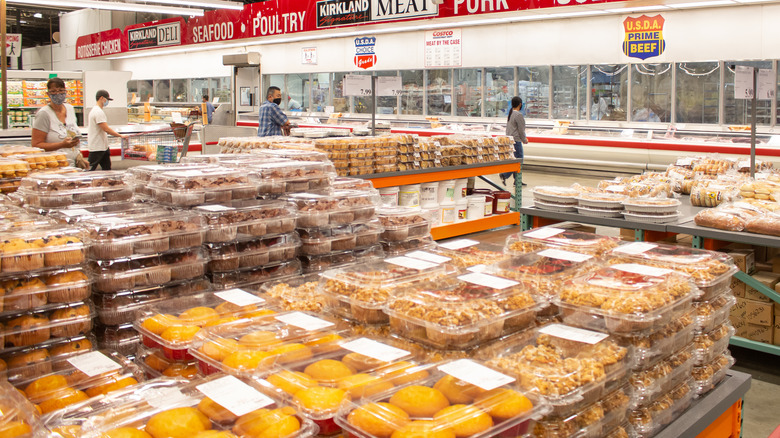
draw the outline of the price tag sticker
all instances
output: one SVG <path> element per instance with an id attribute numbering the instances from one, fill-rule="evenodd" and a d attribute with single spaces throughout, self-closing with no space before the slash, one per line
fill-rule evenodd
<path id="1" fill-rule="evenodd" d="M 492 390 L 512 383 L 516 380 L 511 377 L 477 363 L 468 359 L 461 359 L 442 365 L 438 366 L 438 369 L 447 374 L 458 379 L 479 387 L 485 390 Z"/>
<path id="2" fill-rule="evenodd" d="M 118 370 L 122 368 L 119 364 L 99 351 L 94 351 L 83 354 L 67 359 L 70 364 L 88 376 L 91 377 Z"/>
<path id="3" fill-rule="evenodd" d="M 472 273 L 458 276 L 458 279 L 474 284 L 500 290 L 515 286 L 519 284 L 517 281 L 510 280 L 485 274 L 481 273 Z"/>
<path id="4" fill-rule="evenodd" d="M 632 273 L 640 275 L 645 275 L 655 277 L 661 277 L 666 276 L 674 272 L 669 269 L 659 268 L 648 266 L 636 264 L 617 264 L 610 267 L 625 272 Z"/>
<path id="5" fill-rule="evenodd" d="M 524 236 L 536 239 L 546 239 L 555 236 L 564 232 L 566 230 L 562 229 L 553 227 L 546 227 L 524 233 Z"/>
<path id="6" fill-rule="evenodd" d="M 341 347 L 347 350 L 384 362 L 391 362 L 410 355 L 410 352 L 387 345 L 380 342 L 365 338 L 360 338 L 340 345 Z"/>
<path id="7" fill-rule="evenodd" d="M 223 300 L 241 307 L 265 303 L 264 299 L 241 289 L 231 289 L 215 293 L 216 296 Z"/>
<path id="8" fill-rule="evenodd" d="M 475 265 L 467 268 L 466 270 L 470 272 L 477 273 L 482 273 L 487 272 L 487 265 L 481 264 L 477 265 Z"/>
<path id="9" fill-rule="evenodd" d="M 634 242 L 629 244 L 623 245 L 613 250 L 617 253 L 622 253 L 632 255 L 642 254 L 658 246 L 659 245 L 651 243 L 645 242 Z"/>
<path id="10" fill-rule="evenodd" d="M 241 416 L 275 403 L 272 399 L 261 393 L 254 388 L 241 381 L 233 376 L 226 376 L 197 386 L 196 388 L 203 394 L 218 404 L 237 416 Z"/>
<path id="11" fill-rule="evenodd" d="M 474 240 L 468 239 L 460 239 L 453 241 L 444 243 L 440 245 L 441 247 L 452 250 L 459 250 L 478 245 L 480 242 Z"/>
<path id="12" fill-rule="evenodd" d="M 371 84 L 372 80 L 371 76 L 365 75 L 358 75 L 346 74 L 343 79 L 343 96 L 371 96 Z"/>
<path id="13" fill-rule="evenodd" d="M 197 209 L 202 210 L 213 212 L 232 211 L 236 209 L 235 208 L 226 206 L 218 205 L 208 205 L 206 206 L 201 206 L 197 207 Z"/>
<path id="14" fill-rule="evenodd" d="M 399 266 L 411 269 L 420 270 L 424 270 L 434 268 L 440 265 L 439 264 L 425 261 L 418 259 L 408 257 L 404 256 L 385 259 L 385 262 Z"/>
<path id="15" fill-rule="evenodd" d="M 182 115 L 181 112 L 173 112 L 171 113 L 172 121 L 175 123 L 183 123 Z"/>
<path id="16" fill-rule="evenodd" d="M 162 409 L 162 408 L 169 409 L 176 407 L 190 406 L 199 402 L 195 399 L 184 394 L 178 388 L 161 387 L 163 388 L 151 388 L 143 392 L 141 396 L 149 405 L 155 408 Z"/>
<path id="17" fill-rule="evenodd" d="M 549 249 L 539 252 L 538 254 L 545 257 L 562 260 L 574 262 L 583 262 L 589 260 L 593 256 L 584 254 L 562 250 L 553 249 Z"/>
<path id="18" fill-rule="evenodd" d="M 676 165 L 679 166 L 684 167 L 691 166 L 693 163 L 693 158 L 691 157 L 683 157 L 685 158 L 680 158 L 676 161 Z"/>
<path id="19" fill-rule="evenodd" d="M 538 333 L 541 333 L 560 338 L 590 344 L 596 344 L 607 338 L 608 334 L 577 328 L 560 324 L 553 324 L 540 328 Z"/>
<path id="20" fill-rule="evenodd" d="M 83 209 L 68 209 L 66 210 L 61 210 L 61 213 L 66 216 L 69 217 L 88 215 L 93 214 L 87 210 Z"/>
<path id="21" fill-rule="evenodd" d="M 434 254 L 424 251 L 415 251 L 406 254 L 407 257 L 409 257 L 438 264 L 445 263 L 451 260 L 451 258 Z"/>
<path id="22" fill-rule="evenodd" d="M 276 316 L 275 319 L 286 324 L 290 325 L 309 331 L 321 330 L 333 326 L 334 324 L 330 322 L 301 312 L 293 312 Z"/>

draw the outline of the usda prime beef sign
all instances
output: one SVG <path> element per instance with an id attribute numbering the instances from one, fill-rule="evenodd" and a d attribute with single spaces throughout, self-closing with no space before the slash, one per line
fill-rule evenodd
<path id="1" fill-rule="evenodd" d="M 168 23 L 148 26 L 132 29 L 127 32 L 128 38 L 129 50 L 147 49 L 181 44 L 181 22 Z"/>
<path id="2" fill-rule="evenodd" d="M 316 3 L 317 28 L 321 28 L 376 21 L 395 20 L 429 16 L 436 16 L 438 12 L 438 6 L 433 4 L 432 0 L 323 0 Z"/>

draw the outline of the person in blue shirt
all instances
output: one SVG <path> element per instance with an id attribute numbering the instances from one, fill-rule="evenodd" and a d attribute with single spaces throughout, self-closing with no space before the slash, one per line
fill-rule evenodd
<path id="1" fill-rule="evenodd" d="M 207 95 L 203 95 L 202 100 L 206 105 L 207 118 L 208 124 L 212 124 L 212 119 L 215 108 L 211 102 L 209 100 L 209 96 Z"/>
<path id="2" fill-rule="evenodd" d="M 280 87 L 272 86 L 267 89 L 267 101 L 259 108 L 259 115 L 258 136 L 279 136 L 283 135 L 283 131 L 289 131 L 290 125 L 287 117 L 279 106 L 282 100 Z"/>

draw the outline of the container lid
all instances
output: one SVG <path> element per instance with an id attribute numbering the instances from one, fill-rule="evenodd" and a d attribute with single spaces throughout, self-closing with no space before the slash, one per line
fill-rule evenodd
<path id="1" fill-rule="evenodd" d="M 678 207 L 682 204 L 678 199 L 670 198 L 632 197 L 623 201 L 623 206 L 636 207 L 662 207 L 667 208 Z"/>
<path id="2" fill-rule="evenodd" d="M 264 181 L 269 180 L 300 180 L 317 177 L 335 177 L 335 169 L 330 162 L 314 161 L 285 161 L 260 164 L 252 164 L 245 169 L 250 173 L 250 177 L 257 178 Z"/>
<path id="3" fill-rule="evenodd" d="M 0 244 L 0 272 L 9 273 L 40 270 L 47 268 L 60 268 L 65 266 L 84 263 L 86 233 L 81 229 L 69 226 L 51 226 L 46 228 L 26 231 L 18 230 L 4 232 Z"/>
<path id="4" fill-rule="evenodd" d="M 142 213 L 151 213 L 157 211 L 170 213 L 171 209 L 158 205 L 143 203 L 122 201 L 118 202 L 108 202 L 89 205 L 75 206 L 65 209 L 56 209 L 46 210 L 45 213 L 48 217 L 64 223 L 73 224 L 92 219 L 97 217 L 115 215 L 136 215 Z"/>
<path id="5" fill-rule="evenodd" d="M 162 172 L 168 172 L 186 170 L 206 169 L 216 167 L 216 165 L 202 162 L 194 162 L 199 156 L 186 156 L 182 158 L 182 163 L 135 166 L 126 170 L 127 175 L 130 180 L 147 182 L 151 180 L 152 176 Z M 201 157 L 210 157 L 207 155 Z"/>
<path id="6" fill-rule="evenodd" d="M 512 235 L 507 238 L 505 250 L 511 254 L 532 252 L 553 246 L 570 251 L 579 252 L 594 255 L 602 255 L 616 247 L 620 244 L 620 239 L 568 229 L 555 227 L 543 227 Z"/>
<path id="7" fill-rule="evenodd" d="M 576 198 L 581 193 L 577 190 L 572 188 L 567 187 L 549 186 L 537 186 L 531 191 L 535 196 L 539 195 L 552 197 L 559 198 Z"/>
<path id="8" fill-rule="evenodd" d="M 335 190 L 370 190 L 374 189 L 372 181 L 357 178 L 341 177 L 336 177 L 330 186 Z M 395 190 L 398 190 L 397 186 Z"/>
<path id="9" fill-rule="evenodd" d="M 70 192 L 103 191 L 109 189 L 113 189 L 124 188 L 126 185 L 124 181 L 124 172 L 118 171 L 95 171 L 69 174 L 43 173 L 36 173 L 26 178 L 22 183 L 20 190 L 35 192 Z"/>
<path id="10" fill-rule="evenodd" d="M 18 390 L 4 380 L 0 380 L 0 430 L 10 430 L 12 436 L 27 437 L 37 436 L 32 431 L 41 429 L 38 412 L 31 402 L 18 392 Z"/>
<path id="11" fill-rule="evenodd" d="M 205 168 L 186 170 L 179 170 L 168 172 L 158 173 L 153 175 L 148 185 L 153 188 L 161 188 L 166 190 L 187 191 L 205 191 L 226 189 L 230 189 L 237 186 L 246 186 L 249 182 L 246 172 L 238 169 L 223 167 L 209 167 Z"/>
<path id="12" fill-rule="evenodd" d="M 198 213 L 183 211 L 178 211 L 172 215 L 170 210 L 162 209 L 156 211 L 134 214 L 117 213 L 99 216 L 82 221 L 80 225 L 90 231 L 90 238 L 96 243 L 137 240 L 142 237 L 159 238 L 205 231 L 203 218 Z"/>
<path id="13" fill-rule="evenodd" d="M 261 285 L 258 290 L 262 296 L 268 296 L 278 301 L 281 308 L 285 310 L 291 310 L 309 311 L 317 313 L 321 313 L 324 308 L 324 298 L 318 293 L 319 279 L 319 274 L 315 273 L 301 276 L 290 277 L 268 282 Z"/>
<path id="14" fill-rule="evenodd" d="M 69 325 L 78 325 L 81 330 L 79 334 L 83 334 L 91 329 L 91 323 L 95 313 L 91 304 L 87 302 L 48 304 L 29 311 L 8 314 L 0 318 L 0 335 L 5 336 L 6 347 L 17 346 L 27 346 L 31 343 L 26 339 L 25 333 L 34 332 L 38 330 L 50 334 L 52 328 L 58 328 Z M 15 343 L 15 339 L 20 339 L 23 344 L 19 345 Z"/>
<path id="15" fill-rule="evenodd" d="M 220 290 L 238 288 L 253 290 L 259 285 L 265 282 L 281 278 L 298 275 L 302 272 L 301 261 L 297 260 L 282 261 L 261 266 L 249 267 L 231 271 L 211 273 L 210 277 L 215 288 Z"/>
<path id="16" fill-rule="evenodd" d="M 323 152 L 314 150 L 290 149 L 266 149 L 263 148 L 259 149 L 253 149 L 250 154 L 276 158 L 281 158 L 299 161 L 321 161 L 323 162 L 328 160 L 327 154 Z"/>
<path id="17" fill-rule="evenodd" d="M 406 254 L 406 256 L 436 263 L 448 263 L 460 268 L 467 268 L 482 265 L 489 265 L 509 258 L 511 257 L 503 252 L 503 247 L 497 244 L 483 243 L 469 239 L 456 239 L 425 249 L 411 252 Z"/>
<path id="18" fill-rule="evenodd" d="M 417 225 L 425 225 L 430 224 L 432 215 L 431 211 L 427 210 L 423 210 L 413 207 L 381 207 L 375 212 L 380 223 L 386 230 L 401 229 Z"/>
<path id="19" fill-rule="evenodd" d="M 70 295 L 77 296 L 76 301 L 85 299 L 89 297 L 91 280 L 81 267 L 73 267 L 64 269 L 34 273 L 18 273 L 6 276 L 0 279 L 0 315 L 4 315 L 32 309 L 46 305 L 50 296 Z M 82 290 L 76 294 L 71 294 L 71 292 Z"/>
<path id="20" fill-rule="evenodd" d="M 289 200 L 297 205 L 299 211 L 303 214 L 309 214 L 334 211 L 335 210 L 348 210 L 370 206 L 380 205 L 378 192 L 374 191 L 346 190 L 335 190 L 328 194 L 299 193 L 286 195 L 283 199 Z"/>
<path id="21" fill-rule="evenodd" d="M 381 289 L 395 287 L 412 281 L 427 280 L 447 272 L 444 267 L 438 264 L 426 262 L 402 256 L 389 258 L 383 261 L 359 264 L 327 271 L 321 275 L 321 287 L 325 287 L 329 280 L 361 288 L 377 288 Z"/>

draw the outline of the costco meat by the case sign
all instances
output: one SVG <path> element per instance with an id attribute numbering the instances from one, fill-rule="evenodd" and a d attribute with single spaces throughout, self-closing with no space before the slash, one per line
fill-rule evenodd
<path id="1" fill-rule="evenodd" d="M 377 59 L 375 52 L 376 38 L 374 37 L 361 37 L 354 40 L 356 53 L 354 59 L 354 63 L 358 68 L 367 69 L 376 65 Z"/>

